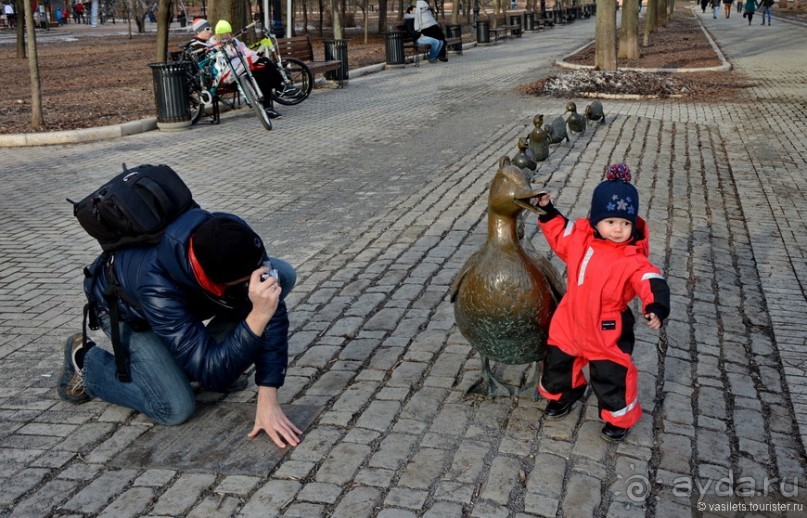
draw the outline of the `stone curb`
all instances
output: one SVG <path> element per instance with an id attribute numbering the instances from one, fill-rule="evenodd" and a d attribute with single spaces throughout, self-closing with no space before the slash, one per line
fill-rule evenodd
<path id="1" fill-rule="evenodd" d="M 704 26 L 696 14 L 695 18 L 700 27 L 722 64 L 718 66 L 697 68 L 639 68 L 627 67 L 623 68 L 617 67 L 621 71 L 632 71 L 654 73 L 690 73 L 720 71 L 728 71 L 732 69 L 732 65 L 727 60 L 722 52 Z M 555 61 L 554 64 L 563 68 L 582 70 L 591 70 L 596 67 L 587 65 L 581 65 L 572 63 L 568 63 L 564 60 L 580 52 L 594 43 L 594 40 L 568 54 L 559 61 Z M 689 6 L 694 11 L 694 6 Z"/>

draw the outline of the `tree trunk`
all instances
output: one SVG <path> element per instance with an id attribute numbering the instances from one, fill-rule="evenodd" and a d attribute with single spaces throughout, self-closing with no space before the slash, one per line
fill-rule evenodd
<path id="1" fill-rule="evenodd" d="M 643 45 L 644 47 L 650 46 L 650 36 L 655 33 L 657 29 L 656 22 L 656 12 L 658 4 L 658 0 L 648 0 L 645 17 L 645 25 Z"/>
<path id="2" fill-rule="evenodd" d="M 341 0 L 331 0 L 333 34 L 334 40 L 339 40 L 344 39 L 343 19 L 342 4 Z"/>
<path id="3" fill-rule="evenodd" d="M 369 0 L 363 0 L 362 4 L 363 16 L 363 28 L 364 44 L 367 44 L 369 40 L 369 26 L 368 28 L 369 22 Z"/>
<path id="4" fill-rule="evenodd" d="M 168 37 L 170 21 L 172 16 L 173 5 L 170 0 L 164 0 L 159 3 L 157 15 L 156 53 L 156 62 L 163 63 L 167 61 L 168 47 Z"/>
<path id="5" fill-rule="evenodd" d="M 624 0 L 622 10 L 622 19 L 621 36 L 619 42 L 619 46 L 618 59 L 639 59 L 638 25 L 638 16 L 639 0 Z"/>
<path id="6" fill-rule="evenodd" d="M 40 79 L 36 46 L 36 40 L 32 6 L 30 2 L 24 2 L 24 22 L 27 39 L 27 50 L 29 64 L 31 84 L 31 104 L 32 114 L 31 125 L 33 130 L 38 130 L 42 129 L 44 122 L 42 108 L 41 90 Z M 17 19 L 18 25 L 22 25 L 18 10 Z"/>
<path id="7" fill-rule="evenodd" d="M 23 22 L 25 9 L 23 0 L 17 0 L 14 5 L 14 10 L 17 16 L 16 33 L 16 57 L 20 59 L 26 58 L 25 24 Z"/>
<path id="8" fill-rule="evenodd" d="M 388 4 L 387 0 L 379 0 L 378 5 L 378 34 L 385 34 L 387 31 L 387 14 Z"/>
<path id="9" fill-rule="evenodd" d="M 221 20 L 226 20 L 231 24 L 233 31 L 237 31 L 244 27 L 250 23 L 249 16 L 245 2 L 238 0 L 210 0 L 208 4 L 208 18 L 215 30 L 215 23 Z"/>
<path id="10" fill-rule="evenodd" d="M 617 66 L 616 43 L 616 2 L 613 0 L 596 0 L 596 5 L 597 13 L 595 25 L 595 68 L 602 70 L 616 70 Z"/>
<path id="11" fill-rule="evenodd" d="M 657 27 L 667 27 L 667 17 L 668 7 L 667 5 L 668 1 L 674 1 L 672 0 L 658 0 L 658 3 L 656 11 L 656 23 Z"/>

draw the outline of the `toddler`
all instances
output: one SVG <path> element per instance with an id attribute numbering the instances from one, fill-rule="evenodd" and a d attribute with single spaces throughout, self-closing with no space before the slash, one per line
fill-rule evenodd
<path id="1" fill-rule="evenodd" d="M 587 385 L 582 369 L 588 363 L 591 386 L 598 400 L 600 416 L 606 423 L 602 431 L 603 437 L 612 442 L 621 442 L 642 414 L 638 399 L 637 370 L 631 359 L 634 343 L 634 315 L 627 305 L 637 296 L 641 299 L 644 316 L 650 329 L 659 329 L 669 313 L 669 288 L 659 269 L 649 262 L 649 236 L 646 222 L 638 217 L 639 201 L 638 192 L 630 182 L 630 169 L 624 164 L 610 166 L 604 181 L 597 186 L 593 194 L 590 215 L 573 222 L 562 216 L 552 204 L 548 193 L 536 198 L 538 205 L 547 213 L 539 217 L 539 225 L 550 246 L 567 267 L 568 288 L 551 320 L 546 358 L 538 391 L 549 400 L 545 413 L 550 418 L 559 419 L 568 414 L 575 402 L 583 396 Z"/>

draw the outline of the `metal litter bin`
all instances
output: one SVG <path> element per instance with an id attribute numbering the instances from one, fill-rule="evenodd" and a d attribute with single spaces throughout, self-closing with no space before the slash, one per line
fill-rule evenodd
<path id="1" fill-rule="evenodd" d="M 385 41 L 386 63 L 387 67 L 401 67 L 405 66 L 405 55 L 403 46 L 406 33 L 399 31 L 390 31 L 385 34 Z"/>
<path id="2" fill-rule="evenodd" d="M 190 104 L 188 87 L 186 83 L 186 68 L 192 63 L 185 61 L 180 62 L 158 63 L 152 63 L 147 65 L 152 69 L 156 111 L 157 111 L 157 125 L 160 130 L 171 131 L 185 129 L 191 126 Z"/>
<path id="3" fill-rule="evenodd" d="M 535 13 L 531 12 L 527 12 L 529 13 L 525 13 L 524 18 L 525 26 L 525 30 L 530 31 L 534 31 L 535 29 Z"/>
<path id="4" fill-rule="evenodd" d="M 478 20 L 476 30 L 476 38 L 478 44 L 490 44 L 490 24 L 489 20 Z"/>
<path id="5" fill-rule="evenodd" d="M 324 46 L 325 60 L 338 60 L 342 62 L 342 65 L 340 70 L 332 72 L 327 72 L 325 77 L 330 80 L 336 80 L 347 81 L 349 76 L 348 55 L 348 47 L 347 49 L 348 40 L 340 39 L 342 40 L 324 40 Z"/>
<path id="6" fill-rule="evenodd" d="M 462 26 L 459 24 L 448 24 L 445 26 L 446 30 L 446 38 L 461 38 L 462 34 L 461 32 Z M 462 54 L 462 43 L 449 46 L 448 50 L 452 51 L 458 54 Z"/>

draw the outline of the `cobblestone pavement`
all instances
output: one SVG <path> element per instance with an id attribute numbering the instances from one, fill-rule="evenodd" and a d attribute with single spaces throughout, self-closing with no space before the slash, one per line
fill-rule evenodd
<path id="1" fill-rule="evenodd" d="M 458 269 L 485 238 L 486 190 L 500 156 L 515 153 L 517 137 L 527 132 L 534 114 L 561 115 L 566 99 L 530 99 L 510 92 L 515 85 L 551 73 L 550 62 L 592 37 L 594 21 L 582 21 L 455 57 L 446 65 L 423 65 L 352 80 L 346 89 L 317 93 L 265 132 L 250 114 L 229 114 L 220 124 L 178 133 L 153 132 L 108 142 L 2 151 L 0 278 L 0 516 L 172 516 L 499 517 L 554 516 L 748 516 L 804 516 L 806 481 L 807 395 L 805 171 L 807 104 L 807 30 L 788 24 L 752 28 L 736 17 L 704 21 L 732 63 L 755 83 L 746 97 L 702 103 L 606 100 L 607 124 L 594 126 L 572 142 L 555 147 L 534 181 L 555 193 L 557 205 L 571 216 L 584 216 L 594 186 L 607 164 L 623 160 L 635 167 L 643 206 L 652 230 L 652 260 L 666 270 L 673 293 L 673 315 L 660 335 L 637 325 L 636 357 L 645 415 L 621 446 L 603 442 L 592 396 L 560 422 L 543 419 L 544 401 L 468 399 L 463 394 L 479 374 L 480 361 L 456 329 L 447 291 Z M 123 163 L 165 162 L 184 175 L 203 207 L 241 213 L 270 242 L 270 251 L 296 265 L 301 279 L 290 298 L 292 326 L 290 367 L 282 401 L 322 409 L 302 440 L 267 476 L 166 468 L 163 464 L 117 467 L 110 460 L 155 426 L 142 416 L 96 401 L 77 407 L 61 402 L 54 391 L 64 337 L 80 329 L 82 266 L 90 261 L 97 247 L 77 226 L 64 199 L 90 192 Z M 255 388 L 229 396 L 200 394 L 226 408 L 253 399 Z M 506 367 L 501 375 L 515 381 L 526 375 L 524 367 Z M 538 251 L 547 252 L 542 236 L 531 236 Z"/>

